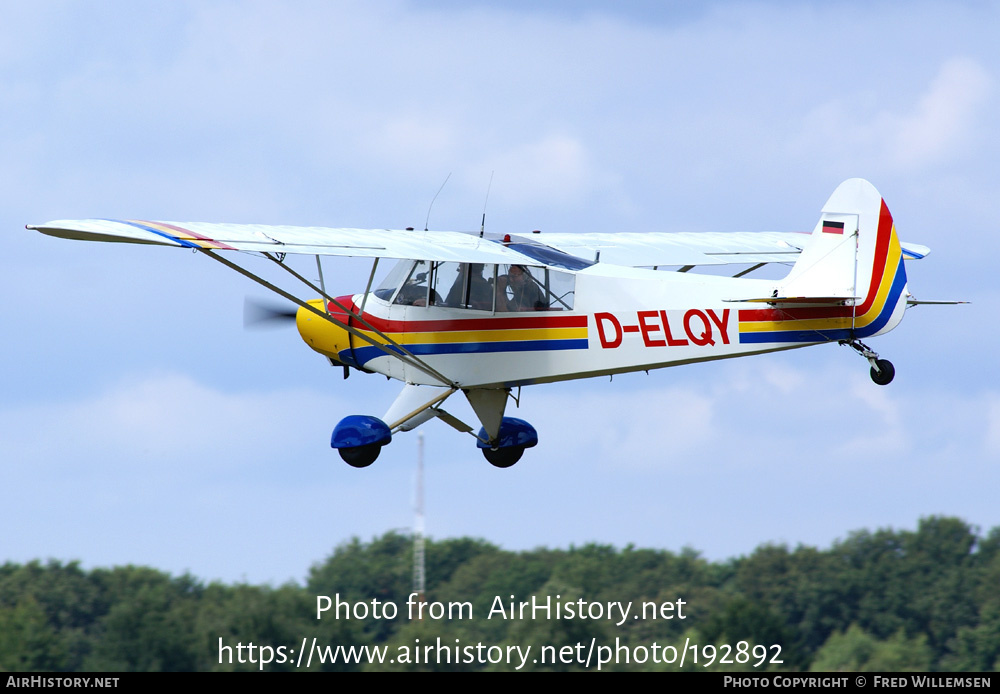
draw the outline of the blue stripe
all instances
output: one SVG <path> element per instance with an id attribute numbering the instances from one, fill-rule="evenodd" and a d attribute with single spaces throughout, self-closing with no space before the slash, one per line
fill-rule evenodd
<path id="1" fill-rule="evenodd" d="M 773 332 L 741 333 L 739 341 L 742 344 L 775 343 L 819 343 L 846 339 L 850 339 L 851 329 L 837 329 L 835 330 L 800 330 Z"/>
<path id="2" fill-rule="evenodd" d="M 448 354 L 495 353 L 504 352 L 552 351 L 588 349 L 589 339 L 579 339 L 531 341 L 513 341 L 491 342 L 424 344 L 402 345 L 412 353 L 418 356 Z M 373 345 L 354 349 L 354 359 L 362 364 L 381 356 L 386 353 Z M 394 348 L 387 345 L 389 350 L 399 352 Z"/>
<path id="3" fill-rule="evenodd" d="M 859 337 L 864 337 L 873 335 L 883 328 L 888 322 L 894 312 L 906 283 L 906 275 L 903 261 L 901 259 L 897 267 L 896 273 L 888 296 L 881 313 L 874 321 L 857 332 Z"/>
<path id="4" fill-rule="evenodd" d="M 364 365 L 356 360 L 353 354 L 354 350 L 350 349 L 346 349 L 340 351 L 337 355 L 337 360 L 344 364 L 357 368 L 362 368 Z"/>
<path id="5" fill-rule="evenodd" d="M 855 331 L 848 329 L 816 330 L 794 330 L 751 333 L 740 333 L 739 340 L 740 344 L 781 343 L 817 343 L 867 337 L 875 334 L 887 324 L 896 308 L 906 282 L 905 270 L 901 259 L 898 265 L 895 276 L 888 295 L 881 312 L 876 319 L 866 326 Z"/>
<path id="6" fill-rule="evenodd" d="M 139 228 L 158 235 L 180 244 L 185 247 L 197 249 L 201 247 L 184 239 L 182 239 L 171 235 L 167 233 L 149 226 L 133 221 L 108 219 L 103 221 L 109 221 L 126 224 Z"/>

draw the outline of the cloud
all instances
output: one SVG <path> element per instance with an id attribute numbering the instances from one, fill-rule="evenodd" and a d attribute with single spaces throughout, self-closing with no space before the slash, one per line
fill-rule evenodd
<path id="1" fill-rule="evenodd" d="M 458 145 L 459 135 L 455 127 L 441 119 L 412 115 L 392 115 L 382 121 L 370 144 L 371 150 L 380 154 L 389 163 L 406 166 L 412 170 L 420 170 L 428 166 L 439 167 L 454 159 Z"/>
<path id="2" fill-rule="evenodd" d="M 405 443 L 384 454 L 381 467 L 360 471 L 347 467 L 329 447 L 329 433 L 335 420 L 349 412 L 368 409 L 366 398 L 355 391 L 351 403 L 301 388 L 232 392 L 178 373 L 162 372 L 123 378 L 95 393 L 65 401 L 6 407 L 0 410 L 0 458 L 4 483 L 0 488 L 0 525 L 17 529 L 6 541 L 3 560 L 25 561 L 48 556 L 83 559 L 88 565 L 142 563 L 173 571 L 193 570 L 198 576 L 231 580 L 278 581 L 303 578 L 309 563 L 319 559 L 335 544 L 355 534 L 370 536 L 407 523 L 409 479 L 400 473 L 395 459 L 410 452 Z"/>
<path id="3" fill-rule="evenodd" d="M 748 467 L 783 475 L 800 465 L 799 456 L 805 454 L 811 467 L 838 467 L 845 461 L 885 460 L 895 464 L 960 456 L 972 462 L 989 458 L 1000 440 L 1000 409 L 995 392 L 964 396 L 925 389 L 918 383 L 900 381 L 884 388 L 874 385 L 860 359 L 841 366 L 824 365 L 816 350 L 817 364 L 797 368 L 777 354 L 726 364 L 701 365 L 699 377 L 681 367 L 652 373 L 649 377 L 623 375 L 611 383 L 595 381 L 575 385 L 572 394 L 544 394 L 531 388 L 523 398 L 523 416 L 533 422 L 546 439 L 559 438 L 550 454 L 570 462 L 586 457 L 634 469 L 677 469 L 692 457 L 711 460 L 728 469 Z M 656 464 L 650 464 L 650 451 L 659 451 Z"/>
<path id="4" fill-rule="evenodd" d="M 871 382 L 864 379 L 854 378 L 851 382 L 850 394 L 855 402 L 848 404 L 848 410 L 856 412 L 867 420 L 869 425 L 843 443 L 836 453 L 846 456 L 881 456 L 911 452 L 905 425 L 901 414 L 902 404 L 884 388 L 875 388 Z"/>
<path id="5" fill-rule="evenodd" d="M 716 399 L 694 389 L 683 387 L 652 388 L 645 386 L 637 389 L 633 378 L 631 385 L 617 386 L 617 382 L 590 381 L 589 385 L 576 388 L 571 396 L 547 395 L 534 389 L 525 397 L 525 413 L 541 413 L 536 424 L 541 436 L 554 444 L 547 448 L 547 454 L 565 462 L 589 460 L 596 466 L 645 472 L 676 468 L 691 456 L 701 453 L 719 428 Z"/>
<path id="6" fill-rule="evenodd" d="M 213 477 L 259 465 L 267 465 L 289 453 L 288 441 L 296 439 L 308 420 L 325 429 L 328 423 L 318 421 L 318 413 L 343 410 L 346 404 L 300 389 L 272 392 L 227 393 L 177 373 L 160 373 L 123 380 L 99 393 L 72 401 L 8 408 L 0 418 L 0 451 L 13 470 L 26 466 L 42 469 L 55 478 L 68 471 L 74 476 L 79 474 L 81 461 L 90 472 L 100 475 L 157 475 L 175 485 L 193 477 Z M 322 443 L 323 435 L 316 433 L 317 447 Z"/>
<path id="7" fill-rule="evenodd" d="M 968 152 L 982 134 L 979 129 L 984 107 L 991 92 L 993 81 L 988 71 L 976 60 L 966 57 L 952 57 L 943 63 L 922 94 L 904 111 L 899 103 L 866 116 L 865 104 L 871 100 L 860 94 L 842 96 L 824 103 L 807 113 L 802 122 L 802 131 L 794 146 L 813 153 L 824 152 L 828 166 L 833 162 L 843 163 L 845 159 L 864 162 L 869 169 L 896 172 L 913 172 L 952 161 Z"/>
<path id="8" fill-rule="evenodd" d="M 553 134 L 534 141 L 494 149 L 490 154 L 485 155 L 474 169 L 481 170 L 488 168 L 497 170 L 502 176 L 502 187 L 498 187 L 498 194 L 509 204 L 530 206 L 552 204 L 561 206 L 581 202 L 600 185 L 602 175 L 595 168 L 590 154 L 580 140 L 564 134 Z"/>
<path id="9" fill-rule="evenodd" d="M 885 123 L 880 126 L 888 138 L 887 153 L 899 168 L 929 166 L 954 156 L 973 142 L 974 129 L 983 104 L 991 89 L 992 81 L 987 71 L 974 59 L 961 57 L 947 60 L 910 113 L 899 115 L 884 115 Z"/>

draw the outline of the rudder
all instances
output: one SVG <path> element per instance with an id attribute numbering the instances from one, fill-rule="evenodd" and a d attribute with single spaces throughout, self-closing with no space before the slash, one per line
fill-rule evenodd
<path id="1" fill-rule="evenodd" d="M 906 306 L 906 277 L 902 251 L 889 210 L 873 185 L 862 179 L 848 179 L 837 188 L 823 207 L 820 219 L 787 277 L 776 285 L 772 297 L 753 299 L 753 303 L 768 303 L 768 309 L 745 309 L 740 312 L 740 343 L 811 343 L 865 338 L 889 331 L 899 323 Z"/>
<path id="2" fill-rule="evenodd" d="M 848 179 L 837 188 L 823 207 L 821 216 L 798 260 L 782 284 L 779 292 L 785 296 L 843 297 L 851 306 L 849 326 L 841 324 L 842 334 L 835 339 L 862 338 L 886 332 L 899 324 L 906 304 L 906 276 L 902 251 L 891 215 L 882 197 L 874 186 L 863 178 Z"/>

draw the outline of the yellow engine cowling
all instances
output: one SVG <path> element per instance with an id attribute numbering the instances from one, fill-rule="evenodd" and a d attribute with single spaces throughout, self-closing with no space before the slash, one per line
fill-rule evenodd
<path id="1" fill-rule="evenodd" d="M 304 308 L 300 307 L 296 315 L 296 326 L 302 338 L 309 347 L 315 351 L 341 363 L 350 362 L 351 336 L 349 332 L 338 324 L 347 324 L 349 319 L 347 314 L 332 308 L 330 314 L 333 321 L 323 318 Z M 324 300 L 315 298 L 307 303 L 320 311 L 324 311 Z"/>

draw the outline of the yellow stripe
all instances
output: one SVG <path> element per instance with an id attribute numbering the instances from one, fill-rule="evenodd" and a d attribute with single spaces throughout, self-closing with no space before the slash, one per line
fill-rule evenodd
<path id="1" fill-rule="evenodd" d="M 200 238 L 192 235 L 190 232 L 184 233 L 177 229 L 153 222 L 141 222 L 144 224 L 157 229 L 170 236 L 190 242 L 202 248 L 214 249 L 217 248 L 226 248 L 226 246 L 210 239 Z"/>
<path id="2" fill-rule="evenodd" d="M 435 344 L 487 342 L 521 341 L 578 339 L 586 339 L 589 335 L 586 327 L 574 328 L 565 328 L 511 329 L 467 331 L 387 333 L 393 340 L 401 344 Z M 387 343 L 376 334 L 366 331 L 361 332 L 382 344 Z"/>
<path id="3" fill-rule="evenodd" d="M 898 269 L 898 265 L 901 260 L 902 251 L 895 232 L 895 227 L 893 224 L 886 265 L 876 297 L 868 312 L 857 318 L 856 325 L 859 329 L 866 326 L 878 318 L 886 304 L 887 298 Z"/>
<path id="4" fill-rule="evenodd" d="M 188 239 L 203 248 L 230 248 L 227 246 L 213 241 L 202 239 Z"/>
<path id="5" fill-rule="evenodd" d="M 751 321 L 744 321 L 739 324 L 739 332 L 744 333 L 765 332 L 789 330 L 825 330 L 850 328 L 852 323 L 850 316 L 822 319 L 791 319 L 784 321 L 763 322 Z"/>
<path id="6" fill-rule="evenodd" d="M 431 344 L 514 341 L 524 341 L 558 339 L 585 339 L 588 335 L 586 326 L 579 328 L 551 328 L 494 330 L 404 333 L 405 342 L 409 344 Z"/>

